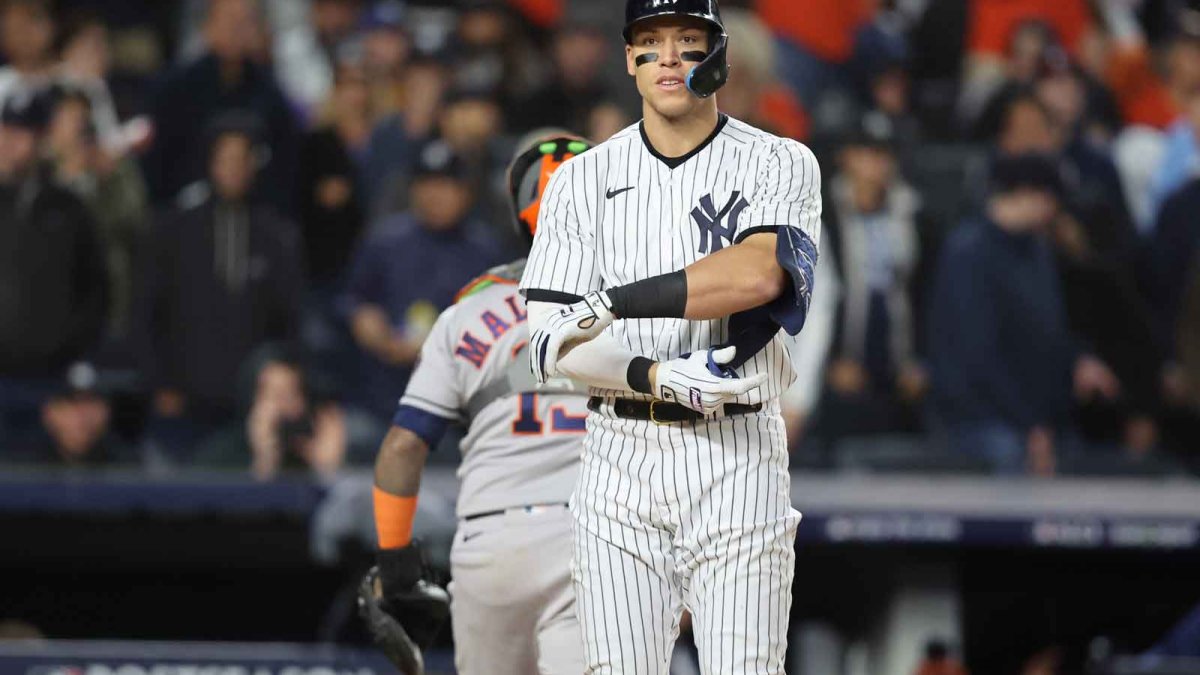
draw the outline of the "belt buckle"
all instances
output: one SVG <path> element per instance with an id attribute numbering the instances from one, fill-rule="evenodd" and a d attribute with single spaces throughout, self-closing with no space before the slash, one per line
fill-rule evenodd
<path id="1" fill-rule="evenodd" d="M 652 423 L 657 426 L 667 426 L 671 424 L 671 422 L 657 419 L 655 412 L 656 405 L 664 402 L 657 400 L 652 400 L 649 404 L 649 416 Z"/>

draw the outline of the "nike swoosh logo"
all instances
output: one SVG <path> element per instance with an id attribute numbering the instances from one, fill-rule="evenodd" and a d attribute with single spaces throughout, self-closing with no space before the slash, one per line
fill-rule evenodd
<path id="1" fill-rule="evenodd" d="M 612 199 L 619 195 L 632 190 L 635 189 L 635 185 L 630 187 L 628 187 L 616 190 L 609 189 L 606 193 L 606 198 L 611 200 Z"/>

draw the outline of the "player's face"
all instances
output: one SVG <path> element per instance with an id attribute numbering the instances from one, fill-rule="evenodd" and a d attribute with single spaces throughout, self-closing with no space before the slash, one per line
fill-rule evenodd
<path id="1" fill-rule="evenodd" d="M 709 49 L 709 34 L 707 24 L 701 20 L 688 17 L 669 16 L 644 20 L 634 27 L 631 44 L 626 47 L 628 73 L 635 77 L 638 89 L 645 102 L 659 114 L 668 119 L 684 117 L 702 105 L 703 101 L 691 93 L 686 86 L 686 77 L 698 63 L 693 60 L 685 60 L 685 53 L 707 53 Z"/>

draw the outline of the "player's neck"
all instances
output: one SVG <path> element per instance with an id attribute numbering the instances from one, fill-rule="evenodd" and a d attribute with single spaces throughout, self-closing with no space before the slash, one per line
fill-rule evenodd
<path id="1" fill-rule="evenodd" d="M 669 119 L 659 114 L 649 104 L 644 104 L 643 125 L 646 137 L 658 153 L 668 158 L 681 157 L 693 151 L 711 137 L 719 122 L 719 113 L 714 99 L 708 99 L 691 114 L 683 117 Z"/>

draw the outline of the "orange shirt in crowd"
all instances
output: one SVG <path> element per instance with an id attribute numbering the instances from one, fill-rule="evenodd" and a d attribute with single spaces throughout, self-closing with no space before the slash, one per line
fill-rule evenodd
<path id="1" fill-rule="evenodd" d="M 1131 46 L 1119 46 L 1113 50 L 1108 62 L 1108 85 L 1114 95 L 1126 123 L 1146 125 L 1159 128 L 1165 128 L 1172 124 L 1179 114 L 1178 108 L 1165 84 L 1154 70 L 1149 50 L 1143 45 Z"/>
<path id="2" fill-rule="evenodd" d="M 1076 52 L 1083 37 L 1091 24 L 1091 15 L 1085 0 L 972 0 L 971 5 L 968 30 L 968 49 L 972 54 L 1006 55 L 1011 37 L 1017 25 L 1028 19 L 1040 19 L 1052 27 L 1063 44 L 1072 52 Z"/>
<path id="3" fill-rule="evenodd" d="M 959 663 L 951 659 L 944 659 L 937 662 L 924 662 L 917 671 L 915 675 L 967 675 L 966 669 Z"/>
<path id="4" fill-rule="evenodd" d="M 556 25 L 562 19 L 565 9 L 564 4 L 566 0 L 509 0 L 510 5 L 519 11 L 532 23 L 542 28 L 548 29 Z"/>
<path id="5" fill-rule="evenodd" d="M 756 8 L 762 19 L 776 33 L 798 43 L 817 56 L 827 61 L 838 63 L 846 62 L 852 56 L 856 31 L 873 16 L 878 7 L 878 0 L 756 0 Z"/>
<path id="6" fill-rule="evenodd" d="M 782 85 L 776 85 L 769 88 L 761 94 L 758 105 L 762 120 L 770 131 L 780 136 L 803 141 L 808 139 L 810 128 L 810 119 L 798 98 L 790 88 Z"/>

